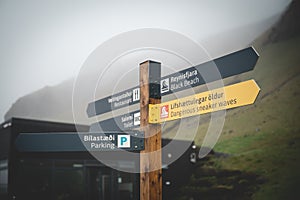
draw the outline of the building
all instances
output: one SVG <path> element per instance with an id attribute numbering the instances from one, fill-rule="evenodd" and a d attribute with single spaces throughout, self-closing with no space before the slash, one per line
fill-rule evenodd
<path id="1" fill-rule="evenodd" d="M 33 200 L 37 199 L 50 200 L 123 200 L 135 200 L 139 199 L 139 173 L 128 173 L 109 168 L 97 160 L 76 141 L 76 128 L 74 124 L 69 124 L 14 118 L 1 125 L 0 130 L 0 199 L 10 199 Z M 189 148 L 180 158 L 170 165 L 163 165 L 163 199 L 174 199 L 179 188 L 183 186 L 189 179 L 196 160 L 196 154 L 194 144 L 190 144 Z M 34 145 L 36 149 L 29 151 L 24 151 L 19 147 L 18 138 L 24 133 L 40 133 L 38 134 L 33 134 L 21 144 L 30 147 Z M 114 161 L 116 165 L 119 165 L 125 168 L 138 167 L 140 163 L 133 161 L 127 160 L 125 155 L 123 160 Z M 163 151 L 162 159 L 163 163 L 172 156 L 170 152 Z M 42 146 L 36 145 L 39 141 L 41 137 L 47 138 L 48 144 Z M 77 126 L 77 131 L 88 132 L 89 126 Z M 60 139 L 66 137 L 56 137 L 63 132 L 72 132 L 66 135 L 67 139 Z M 185 143 L 184 141 L 176 141 L 176 146 Z M 166 145 L 170 140 L 163 139 L 162 144 Z M 71 148 L 65 145 L 66 141 L 71 144 Z M 110 152 L 102 152 L 108 156 Z"/>

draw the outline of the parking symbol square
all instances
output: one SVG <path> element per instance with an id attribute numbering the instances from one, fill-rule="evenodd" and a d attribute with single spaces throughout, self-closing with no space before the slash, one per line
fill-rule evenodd
<path id="1" fill-rule="evenodd" d="M 130 142 L 130 135 L 118 135 L 118 139 L 117 144 L 118 148 L 129 148 L 131 147 Z"/>

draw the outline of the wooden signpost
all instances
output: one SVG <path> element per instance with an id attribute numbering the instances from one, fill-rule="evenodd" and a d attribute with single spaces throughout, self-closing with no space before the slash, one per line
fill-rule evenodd
<path id="1" fill-rule="evenodd" d="M 140 200 L 162 200 L 162 177 L 161 136 L 161 128 L 160 124 L 149 124 L 149 104 L 155 105 L 161 103 L 160 86 L 160 81 L 161 67 L 160 63 L 149 61 L 140 64 L 140 85 L 141 97 L 140 108 L 141 118 L 140 116 L 141 124 L 141 130 L 143 130 L 145 134 L 145 146 L 144 151 L 141 151 L 140 160 Z M 152 169 L 158 169 L 153 171 Z"/>
<path id="2" fill-rule="evenodd" d="M 174 120 L 215 111 L 247 105 L 254 103 L 260 89 L 254 80 L 245 81 L 240 83 L 178 99 L 163 103 L 161 103 L 161 96 L 166 95 L 204 84 L 209 82 L 216 81 L 214 76 L 208 78 L 204 80 L 200 73 L 203 68 L 209 70 L 212 64 L 217 67 L 222 79 L 228 77 L 250 71 L 253 69 L 258 59 L 258 55 L 252 47 L 247 48 L 205 63 L 197 65 L 163 77 L 161 77 L 161 64 L 153 61 L 146 61 L 140 64 L 140 83 L 139 87 L 135 87 L 105 98 L 92 102 L 88 105 L 87 112 L 88 116 L 91 117 L 120 108 L 138 103 L 140 103 L 140 111 L 136 111 L 92 124 L 90 128 L 91 132 L 98 130 L 99 124 L 104 131 L 122 131 L 140 127 L 140 131 L 144 134 L 144 145 L 140 152 L 140 200 L 162 200 L 162 166 L 161 143 L 161 123 L 165 121 Z"/>

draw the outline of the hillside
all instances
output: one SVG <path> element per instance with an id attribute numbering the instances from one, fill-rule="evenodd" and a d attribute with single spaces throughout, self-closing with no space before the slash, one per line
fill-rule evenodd
<path id="1" fill-rule="evenodd" d="M 296 37 L 300 35 L 300 27 L 299 23 L 300 15 L 300 2 L 297 0 L 293 0 L 295 1 L 292 1 L 288 9 L 283 15 L 276 25 L 275 25 L 270 29 L 266 31 L 263 35 L 256 39 L 254 43 L 257 49 L 260 49 L 268 44 L 275 43 L 281 41 L 287 40 L 291 38 Z"/>
<path id="2" fill-rule="evenodd" d="M 188 193 L 192 193 L 196 196 L 201 196 L 207 199 L 268 199 L 272 200 L 289 199 L 297 199 L 300 195 L 298 188 L 300 180 L 300 162 L 298 158 L 300 151 L 300 125 L 298 121 L 300 112 L 300 94 L 299 90 L 300 82 L 300 59 L 296 52 L 300 52 L 300 37 L 268 45 L 261 54 L 261 58 L 256 67 L 259 68 L 264 68 L 259 75 L 255 70 L 251 76 L 259 81 L 262 91 L 254 105 L 228 111 L 224 128 L 218 142 L 214 148 L 214 151 L 223 156 L 208 156 L 209 162 L 200 162 L 201 164 L 191 179 L 190 185 L 184 188 L 183 197 Z M 203 137 L 207 129 L 208 124 L 204 122 L 199 125 L 199 131 L 196 141 L 198 145 L 202 144 Z M 208 188 L 204 185 L 195 184 L 204 182 L 211 187 Z M 258 78 L 272 76 L 272 79 L 260 79 Z"/>
<path id="3" fill-rule="evenodd" d="M 17 100 L 6 113 L 4 118 L 7 120 L 13 117 L 29 118 L 56 121 L 69 122 L 73 122 L 72 103 L 72 97 L 73 83 L 74 79 L 71 79 L 55 86 L 51 86 L 43 88 L 30 94 L 24 96 Z M 206 44 L 207 48 L 215 52 L 214 56 L 217 57 L 229 53 L 229 51 L 234 51 L 239 50 L 235 48 L 243 48 L 247 46 L 248 41 L 254 39 L 258 33 L 256 29 L 260 30 L 259 32 L 266 29 L 265 27 L 269 27 L 274 23 L 274 19 L 265 19 L 261 21 L 253 24 L 248 24 L 238 29 L 228 30 L 230 32 L 223 33 L 219 33 L 222 35 L 213 35 L 211 39 L 206 41 L 213 41 L 209 44 Z M 82 108 L 78 115 L 82 118 L 79 119 L 80 123 L 88 123 L 85 114 L 85 108 L 91 100 L 86 100 L 85 94 L 82 94 L 82 99 L 78 99 L 80 105 L 82 105 Z M 221 38 L 224 37 L 224 42 L 220 45 L 213 42 L 215 37 Z M 231 38 L 233 37 L 231 33 L 239 31 L 243 31 L 239 38 Z M 233 40 L 235 44 L 229 45 L 228 42 Z M 246 43 L 244 37 L 248 37 L 247 41 Z M 277 20 L 278 15 L 273 17 Z M 87 74 L 87 80 L 89 77 Z"/>
<path id="4" fill-rule="evenodd" d="M 73 80 L 68 80 L 56 86 L 49 87 L 45 87 L 37 91 L 25 96 L 18 99 L 11 107 L 5 115 L 5 121 L 12 117 L 16 117 L 37 119 L 41 119 L 51 121 L 71 122 L 74 120 L 69 120 L 73 118 L 72 113 L 72 94 Z"/>
<path id="5" fill-rule="evenodd" d="M 192 195 L 194 200 L 198 198 L 207 199 L 298 199 L 300 195 L 298 188 L 300 181 L 300 162 L 298 158 L 300 151 L 300 126 L 299 122 L 300 106 L 300 58 L 299 54 L 300 50 L 300 1 L 293 1 L 289 8 L 275 26 L 252 43 L 261 55 L 253 71 L 226 79 L 225 84 L 229 84 L 254 78 L 262 89 L 255 104 L 227 111 L 224 127 L 220 137 L 214 149 L 216 153 L 198 162 L 197 170 L 190 179 L 190 184 L 181 190 L 179 199 L 189 199 Z M 72 121 L 71 105 L 72 97 L 72 79 L 54 87 L 47 87 L 18 100 L 6 114 L 5 119 L 15 116 L 37 118 L 55 121 Z M 200 147 L 209 126 L 210 114 L 202 115 L 199 124 L 193 116 L 183 122 L 184 129 L 189 130 L 196 127 L 198 131 L 194 142 Z M 173 138 L 177 132 L 179 121 L 167 122 L 163 127 L 163 137 Z M 185 139 L 184 134 L 178 138 Z M 202 87 L 196 90 L 201 91 Z"/>
<path id="6" fill-rule="evenodd" d="M 251 79 L 255 79 L 261 89 L 255 105 L 260 103 L 260 100 L 264 99 L 282 87 L 290 83 L 290 81 L 298 76 L 300 68 L 298 64 L 300 60 L 298 55 L 300 43 L 299 39 L 300 35 L 299 29 L 300 25 L 298 22 L 300 10 L 300 1 L 293 1 L 289 8 L 279 21 L 269 30 L 267 31 L 260 37 L 255 40 L 252 45 L 259 50 L 260 57 L 253 71 L 243 74 L 228 78 L 224 80 L 224 86 L 245 80 Z M 176 122 L 170 122 L 166 125 L 165 129 L 169 131 L 166 135 L 166 137 L 173 137 L 173 132 L 176 131 Z M 239 108 L 227 111 L 227 116 L 233 113 L 237 113 L 249 108 L 250 107 Z M 201 116 L 202 126 L 210 119 L 210 114 Z M 200 87 L 195 90 L 199 92 L 207 89 Z M 200 131 L 201 139 L 203 136 Z M 203 129 L 203 127 L 199 129 Z"/>
<path id="7" fill-rule="evenodd" d="M 190 184 L 182 188 L 181 195 L 178 199 L 189 199 L 188 193 L 195 199 L 278 199 L 298 199 L 300 195 L 298 188 L 300 181 L 300 162 L 298 158 L 300 151 L 300 125 L 299 121 L 300 107 L 300 59 L 299 54 L 300 50 L 299 15 L 299 2 L 293 2 L 290 8 L 278 23 L 254 42 L 254 47 L 259 50 L 260 57 L 255 69 L 251 72 L 230 78 L 225 80 L 225 85 L 254 78 L 262 89 L 254 105 L 228 110 L 223 130 L 219 139 L 213 150 L 214 153 L 199 161 L 197 168 L 190 180 Z M 210 115 L 202 115 L 195 141 L 197 145 L 201 146 L 209 125 Z M 166 137 L 175 137 L 178 122 L 168 122 L 164 127 Z M 187 130 L 197 123 L 196 119 L 190 118 L 182 123 Z"/>
<path id="8" fill-rule="evenodd" d="M 182 189 L 182 195 L 179 199 L 189 199 L 191 195 L 195 200 L 200 197 L 206 199 L 298 199 L 300 195 L 298 188 L 300 181 L 300 162 L 298 158 L 300 151 L 300 126 L 299 122 L 300 110 L 300 59 L 299 55 L 300 49 L 299 17 L 299 1 L 293 3 L 288 11 L 276 25 L 253 43 L 259 50 L 260 57 L 255 69 L 251 72 L 225 80 L 225 84 L 251 79 L 255 79 L 262 89 L 254 105 L 228 110 L 226 114 L 225 124 L 220 137 L 213 150 L 218 153 L 208 156 L 198 164 L 197 168 L 190 180 L 190 184 Z M 210 115 L 202 115 L 195 141 L 197 145 L 201 146 L 209 125 Z M 169 122 L 164 128 L 166 132 L 165 137 L 175 137 L 178 122 Z M 196 119 L 189 118 L 188 123 L 184 121 L 186 128 L 196 123 Z"/>

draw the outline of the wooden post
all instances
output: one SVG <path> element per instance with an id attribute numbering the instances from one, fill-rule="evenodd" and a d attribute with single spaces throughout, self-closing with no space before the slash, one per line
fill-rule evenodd
<path id="1" fill-rule="evenodd" d="M 160 85 L 161 71 L 161 67 L 160 63 L 155 62 L 151 61 L 146 61 L 140 64 L 140 92 L 141 90 L 140 109 L 141 129 L 145 134 L 145 150 L 140 152 L 140 200 L 162 200 L 162 170 L 161 147 L 161 128 L 160 124 L 149 124 L 149 104 L 157 104 L 161 103 Z"/>

